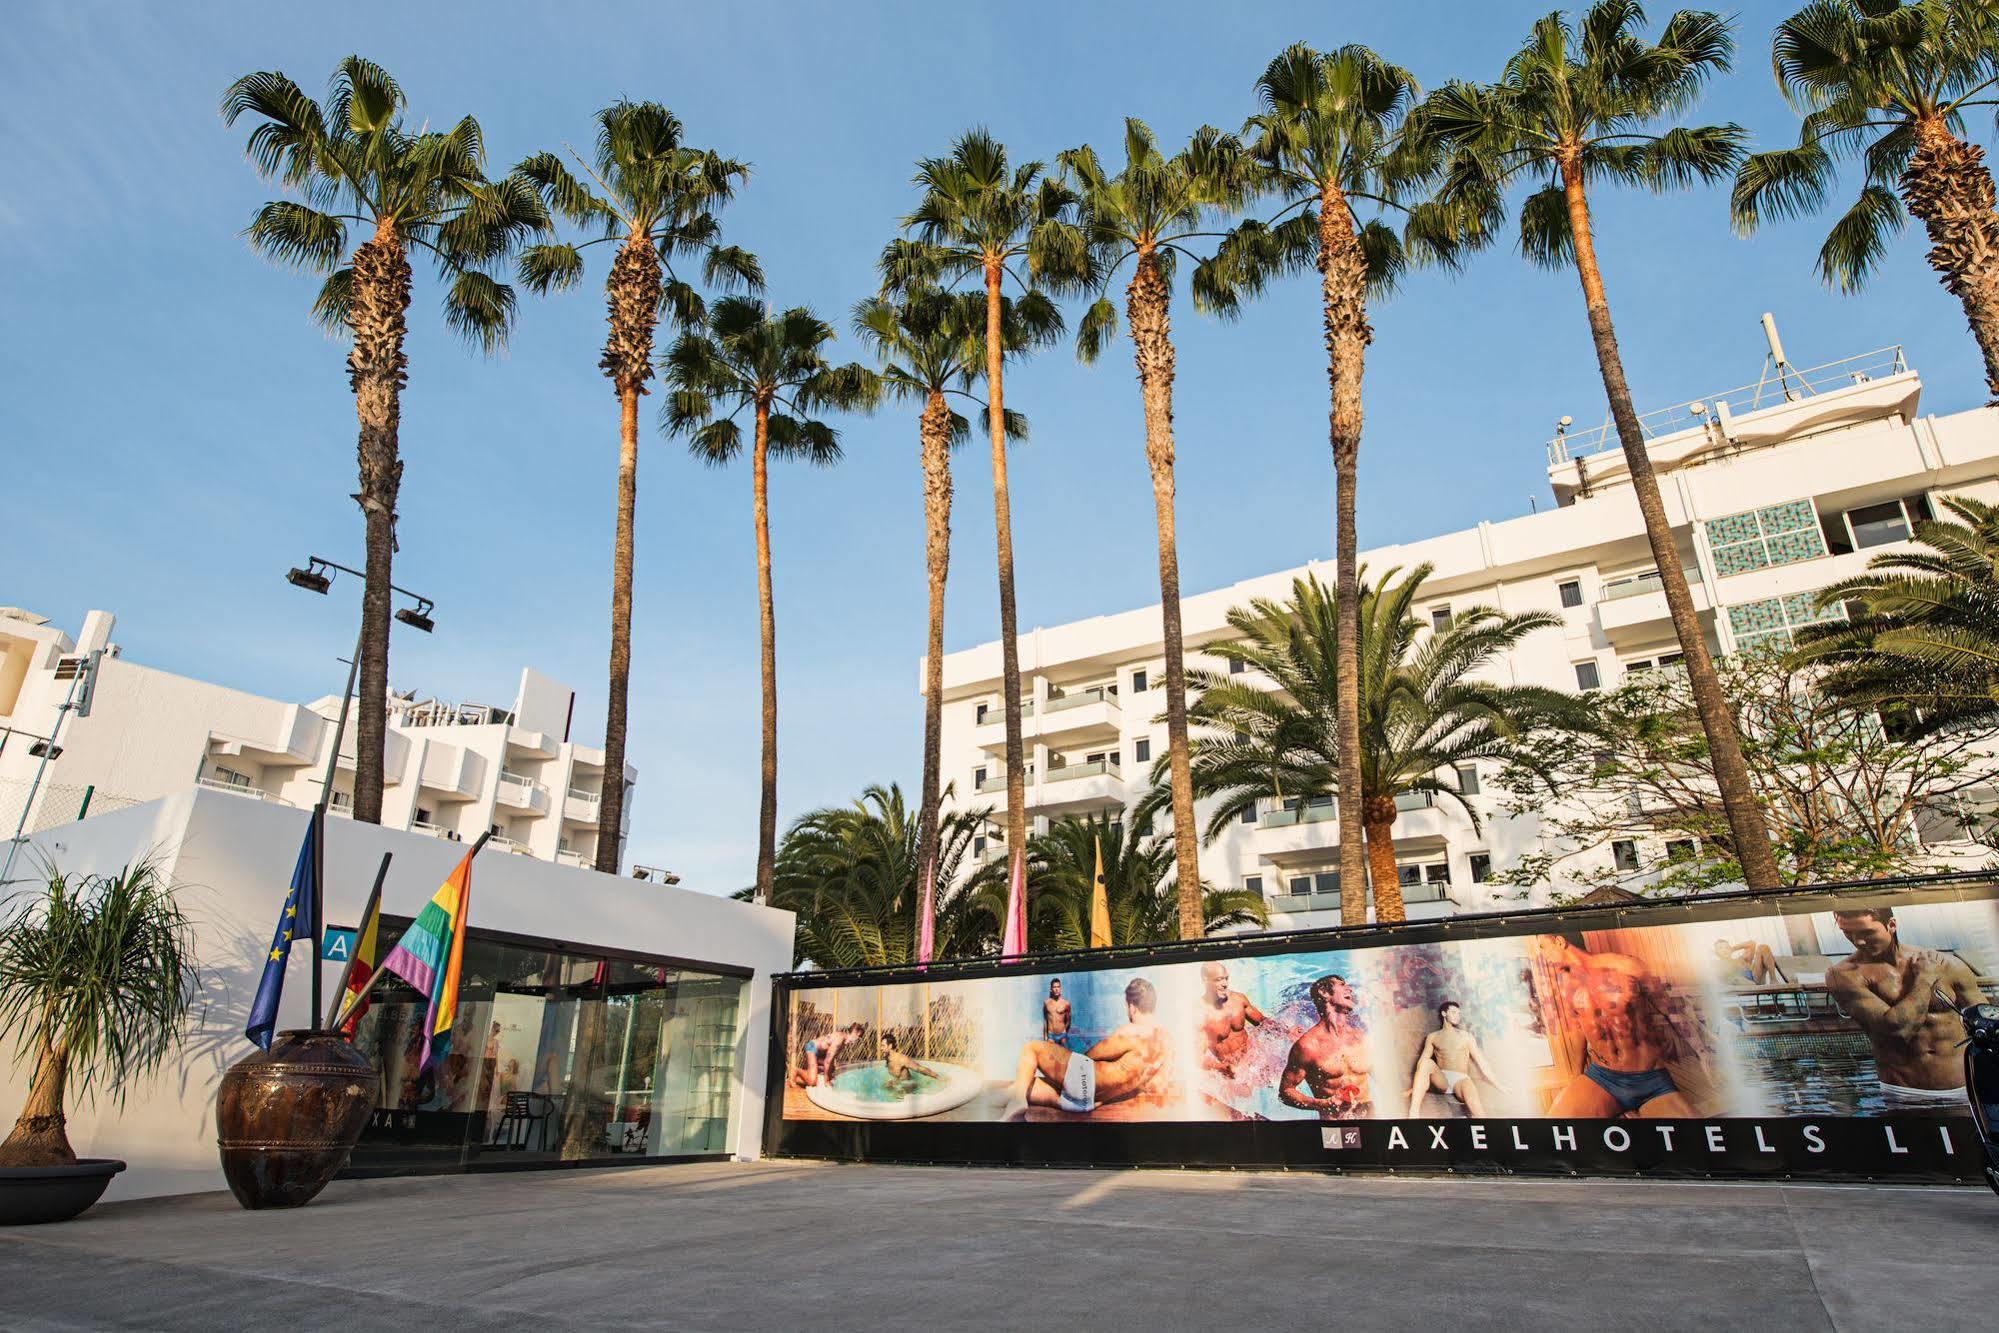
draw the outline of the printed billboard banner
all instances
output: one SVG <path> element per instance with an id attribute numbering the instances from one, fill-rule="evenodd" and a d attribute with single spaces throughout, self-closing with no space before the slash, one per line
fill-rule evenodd
<path id="1" fill-rule="evenodd" d="M 1979 1157 L 1967 1118 L 1957 1005 L 1999 994 L 1999 901 L 1983 886 L 1944 894 L 1908 892 L 1742 901 L 1701 910 L 1636 908 L 1486 925 L 1473 937 L 1318 948 L 1244 936 L 1241 954 L 1180 962 L 1070 962 L 1064 971 L 1027 964 L 999 975 L 818 985 L 799 976 L 785 993 L 773 1150 L 827 1155 L 1012 1161 L 1165 1160 L 1245 1164 L 1976 1177 Z"/>

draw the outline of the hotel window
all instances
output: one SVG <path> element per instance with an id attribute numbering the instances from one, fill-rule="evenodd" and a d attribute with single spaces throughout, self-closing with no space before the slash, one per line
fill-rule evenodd
<path id="1" fill-rule="evenodd" d="M 990 708 L 990 705 L 986 703 L 980 703 L 976 706 L 975 725 L 983 725 L 987 720 Z"/>
<path id="2" fill-rule="evenodd" d="M 1431 609 L 1430 615 L 1433 631 L 1440 635 L 1448 632 L 1453 624 L 1451 608 L 1448 604 Z"/>
<path id="3" fill-rule="evenodd" d="M 984 767 L 976 767 L 972 774 L 974 789 L 983 787 L 988 778 L 988 769 Z"/>
<path id="4" fill-rule="evenodd" d="M 1150 761 L 1150 738 L 1140 738 L 1135 740 L 1133 750 L 1135 763 L 1145 763 Z"/>
<path id="5" fill-rule="evenodd" d="M 979 856 L 983 855 L 988 841 L 984 835 L 976 835 L 973 840 L 972 845 L 972 849 L 975 856 Z"/>
<path id="6" fill-rule="evenodd" d="M 1252 804 L 1243 809 L 1240 816 L 1242 822 L 1246 824 L 1253 824 L 1257 823 L 1258 811 L 1256 805 Z"/>
<path id="7" fill-rule="evenodd" d="M 1598 664 L 1592 660 L 1573 663 L 1574 670 L 1578 689 L 1585 692 L 1597 690 L 1601 685 L 1601 678 Z"/>
<path id="8" fill-rule="evenodd" d="M 1668 863 L 1677 862 L 1692 861 L 1697 855 L 1696 843 L 1690 839 L 1674 839 L 1666 842 L 1664 850 Z"/>
<path id="9" fill-rule="evenodd" d="M 1475 795 L 1481 791 L 1476 766 L 1471 764 L 1464 764 L 1457 767 L 1458 788 L 1460 795 Z"/>
<path id="10" fill-rule="evenodd" d="M 252 784 L 250 778 L 245 774 L 229 768 L 218 765 L 215 772 L 216 780 L 227 786 L 248 789 Z"/>
<path id="11" fill-rule="evenodd" d="M 1260 897 L 1263 892 L 1263 879 L 1261 875 L 1245 876 L 1243 883 L 1243 888 L 1245 892 L 1254 894 Z"/>
<path id="12" fill-rule="evenodd" d="M 1573 608 L 1581 606 L 1583 601 L 1581 585 L 1579 580 L 1566 580 L 1558 583 L 1558 593 L 1560 605 L 1565 608 Z"/>
<path id="13" fill-rule="evenodd" d="M 1305 874 L 1292 877 L 1287 881 L 1287 889 L 1292 895 L 1303 896 L 1314 894 L 1337 895 L 1340 890 L 1340 871 L 1327 871 L 1314 874 Z"/>
<path id="14" fill-rule="evenodd" d="M 1709 520 L 1705 528 L 1718 575 L 1724 577 L 1767 567 L 1783 565 L 1816 558 L 1828 553 L 1816 510 L 1810 501 L 1801 499 Z"/>
<path id="15" fill-rule="evenodd" d="M 1469 865 L 1471 882 L 1475 884 L 1485 883 L 1489 880 L 1491 872 L 1491 858 L 1489 853 L 1478 852 L 1469 854 Z"/>
<path id="16" fill-rule="evenodd" d="M 1131 689 L 1134 693 L 1145 692 L 1148 688 L 1148 676 L 1145 670 L 1141 669 L 1133 671 L 1131 679 Z"/>
<path id="17" fill-rule="evenodd" d="M 1911 539 L 1914 522 L 1928 520 L 1931 516 L 1927 496 L 1917 495 L 1855 508 L 1827 521 L 1828 545 L 1837 552 L 1861 550 Z"/>
<path id="18" fill-rule="evenodd" d="M 1626 839 L 1614 840 L 1612 846 L 1613 861 L 1616 869 L 1621 872 L 1637 872 L 1640 868 L 1635 841 Z"/>
<path id="19" fill-rule="evenodd" d="M 1803 593 L 1785 597 L 1770 598 L 1728 607 L 1729 624 L 1740 649 L 1765 646 L 1787 649 L 1793 645 L 1795 629 L 1809 625 L 1846 619 L 1845 605 L 1836 604 L 1822 611 L 1817 608 L 1815 594 Z"/>
<path id="20" fill-rule="evenodd" d="M 1243 673 L 1246 669 L 1246 665 L 1244 661 L 1239 658 L 1230 658 L 1228 664 L 1228 673 L 1232 675 Z"/>

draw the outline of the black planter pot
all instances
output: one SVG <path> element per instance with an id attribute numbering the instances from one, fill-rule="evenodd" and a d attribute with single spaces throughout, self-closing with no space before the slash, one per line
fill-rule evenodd
<path id="1" fill-rule="evenodd" d="M 37 1224 L 70 1220 L 94 1205 L 107 1188 L 113 1176 L 127 1167 L 124 1161 L 113 1159 L 82 1159 L 70 1166 L 0 1168 L 0 1226 Z"/>
<path id="2" fill-rule="evenodd" d="M 249 1209 L 298 1207 L 313 1199 L 346 1163 L 368 1120 L 378 1087 L 375 1066 L 338 1032 L 319 1030 L 282 1030 L 268 1051 L 259 1051 L 231 1066 L 218 1087 L 216 1114 L 221 1162 L 228 1185 L 241 1205 Z"/>

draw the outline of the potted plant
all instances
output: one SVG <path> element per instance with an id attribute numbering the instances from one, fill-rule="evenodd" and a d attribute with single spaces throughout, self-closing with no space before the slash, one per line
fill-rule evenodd
<path id="1" fill-rule="evenodd" d="M 65 1099 L 70 1090 L 87 1099 L 105 1090 L 121 1105 L 127 1084 L 154 1071 L 179 1041 L 198 980 L 193 961 L 192 932 L 161 872 L 151 859 L 140 859 L 113 875 L 70 876 L 45 863 L 37 888 L 0 905 L 0 1041 L 12 1041 L 22 1065 L 32 1056 L 33 1072 L 25 1107 L 0 1148 L 0 1225 L 69 1220 L 95 1203 L 125 1162 L 111 1159 L 77 1159 L 66 1136 Z"/>

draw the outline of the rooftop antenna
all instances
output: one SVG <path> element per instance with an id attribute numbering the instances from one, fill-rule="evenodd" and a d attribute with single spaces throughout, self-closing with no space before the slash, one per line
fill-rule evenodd
<path id="1" fill-rule="evenodd" d="M 1775 376 L 1787 402 L 1796 400 L 1800 394 L 1793 389 L 1793 382 L 1796 372 L 1786 357 L 1773 314 L 1765 311 L 1760 320 L 1768 347 L 1768 357 L 1763 377 Z M 1808 392 L 1808 387 L 1799 378 L 1796 390 Z"/>

